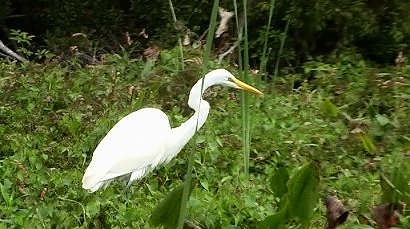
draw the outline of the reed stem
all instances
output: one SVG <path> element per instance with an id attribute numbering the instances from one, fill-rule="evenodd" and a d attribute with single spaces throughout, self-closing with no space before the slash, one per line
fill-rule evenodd
<path id="1" fill-rule="evenodd" d="M 178 31 L 178 43 L 180 56 L 181 62 L 181 69 L 184 70 L 184 61 L 183 48 L 181 36 L 183 35 L 181 30 L 183 29 L 181 28 L 179 28 L 176 16 L 173 5 L 172 0 L 169 0 L 169 4 L 173 20 Z"/>
<path id="2" fill-rule="evenodd" d="M 184 184 L 183 194 L 181 200 L 181 206 L 179 210 L 180 212 L 178 220 L 177 229 L 183 229 L 184 224 L 187 213 L 188 207 L 187 209 L 187 205 L 189 198 L 189 193 L 191 188 L 192 182 L 192 173 L 194 165 L 195 149 L 194 149 L 189 152 L 188 158 L 189 156 L 188 166 Z M 214 2 L 211 16 L 209 28 L 207 36 L 207 41 L 203 57 L 203 68 L 202 72 L 204 76 L 208 70 L 208 62 L 210 58 L 211 51 L 216 25 L 217 14 L 219 5 L 219 0 L 214 0 Z M 202 92 L 203 85 L 201 85 L 201 90 Z"/>

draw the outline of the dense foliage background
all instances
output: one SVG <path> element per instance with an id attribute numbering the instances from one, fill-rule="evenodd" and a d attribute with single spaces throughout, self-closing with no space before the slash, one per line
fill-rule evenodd
<path id="1" fill-rule="evenodd" d="M 239 40 L 235 20 L 231 20 L 230 29 L 213 43 L 204 38 L 210 27 L 212 2 L 199 0 L 173 1 L 178 22 L 174 23 L 168 1 L 131 0 L 110 1 L 94 0 L 12 0 L 0 0 L 0 41 L 30 61 L 17 62 L 0 52 L 0 216 L 0 228 L 159 228 L 174 228 L 188 163 L 193 162 L 193 186 L 187 210 L 185 227 L 190 228 L 255 228 L 269 229 L 324 228 L 329 229 L 410 228 L 410 66 L 407 62 L 410 37 L 410 0 L 333 0 L 248 1 L 246 18 L 242 1 L 238 3 L 238 25 L 247 22 L 251 71 L 241 69 L 246 63 L 246 38 L 240 45 L 242 52 L 236 50 L 221 62 L 216 57 Z M 212 108 L 206 124 L 173 161 L 156 169 L 142 180 L 132 184 L 128 192 L 124 192 L 124 183 L 120 180 L 95 193 L 88 193 L 80 187 L 82 176 L 99 141 L 121 117 L 142 107 L 157 107 L 166 112 L 173 127 L 185 121 L 193 112 L 186 103 L 190 87 L 201 76 L 205 67 L 225 68 L 265 92 L 263 97 L 246 96 L 231 89 L 215 87 L 204 93 Z M 183 47 L 179 45 L 178 38 L 187 33 L 194 42 Z M 233 12 L 234 2 L 222 0 L 219 5 Z M 251 142 L 249 155 L 242 148 Z M 265 60 L 268 74 L 261 69 Z M 210 49 L 215 55 L 205 58 Z M 269 14 L 273 19 L 267 29 Z M 245 119 L 250 120 L 247 130 Z"/>
<path id="2" fill-rule="evenodd" d="M 77 0 L 71 1 L 53 0 L 30 1 L 26 0 L 4 0 L 0 11 L 1 39 L 6 40 L 11 29 L 24 31 L 36 36 L 35 47 L 45 47 L 53 52 L 61 51 L 70 46 L 77 45 L 87 52 L 98 50 L 119 50 L 120 46 L 125 46 L 125 33 L 128 32 L 134 41 L 134 50 L 146 48 L 149 42 L 163 47 L 175 46 L 178 31 L 191 30 L 197 39 L 207 29 L 212 2 L 200 0 L 191 1 L 181 0 L 173 3 L 180 26 L 176 28 L 171 18 L 168 1 L 130 0 L 113 1 L 95 0 Z M 269 12 L 270 1 L 253 0 L 248 3 L 248 18 L 250 47 L 254 65 L 258 66 L 258 57 L 261 53 L 265 36 L 269 36 L 269 45 L 272 49 L 271 60 L 275 60 L 281 37 L 288 20 L 290 21 L 286 44 L 283 54 L 289 64 L 298 67 L 309 58 L 334 53 L 342 52 L 347 48 L 353 49 L 368 59 L 381 63 L 392 64 L 399 50 L 406 50 L 410 36 L 410 2 L 406 0 L 379 1 L 357 0 L 321 0 L 305 1 L 301 0 L 281 1 L 273 1 L 275 5 L 270 32 L 266 35 L 267 16 Z M 85 33 L 90 41 L 86 45 L 71 37 L 75 33 Z M 220 6 L 233 11 L 233 1 L 222 0 Z M 144 39 L 138 35 L 144 28 L 150 39 Z"/>

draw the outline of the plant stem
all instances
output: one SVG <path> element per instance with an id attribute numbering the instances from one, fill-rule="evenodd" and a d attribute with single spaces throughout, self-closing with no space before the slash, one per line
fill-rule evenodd
<path id="1" fill-rule="evenodd" d="M 171 12 L 173 19 L 173 20 L 178 31 L 178 40 L 180 55 L 181 61 L 181 65 L 182 71 L 184 68 L 184 61 L 183 48 L 181 36 L 182 36 L 181 31 L 181 30 L 178 25 L 178 23 L 176 17 L 176 16 L 173 5 L 172 0 L 169 0 L 169 4 Z"/>
<path id="2" fill-rule="evenodd" d="M 189 159 L 187 172 L 185 177 L 183 193 L 181 200 L 181 204 L 178 221 L 177 228 L 179 229 L 183 229 L 184 224 L 187 213 L 187 205 L 189 198 L 189 193 L 191 188 L 192 182 L 192 173 L 194 165 L 194 156 L 195 151 L 191 150 L 188 155 Z M 214 0 L 214 3 L 211 16 L 209 28 L 207 38 L 207 42 L 205 48 L 203 59 L 203 73 L 206 73 L 208 70 L 208 63 L 211 51 L 216 24 L 217 15 L 219 4 L 219 0 Z M 201 88 L 202 92 L 203 85 L 202 83 Z"/>
<path id="3" fill-rule="evenodd" d="M 242 109 L 243 136 L 244 148 L 243 147 L 244 161 L 244 174 L 248 177 L 249 171 L 250 145 L 250 129 L 249 108 L 248 110 L 249 104 L 249 94 L 244 92 L 241 93 L 242 101 L 241 99 Z M 244 82 L 248 82 L 250 77 L 249 76 L 249 59 L 248 40 L 248 36 L 247 13 L 247 0 L 243 0 L 244 24 L 244 44 L 243 73 L 243 78 Z"/>
<path id="4" fill-rule="evenodd" d="M 283 49 L 285 42 L 289 27 L 291 20 L 292 19 L 288 19 L 283 35 L 281 39 L 281 43 L 280 48 L 278 52 L 277 58 L 274 71 L 272 86 L 272 92 L 275 85 L 276 77 L 277 77 L 280 60 L 283 50 Z"/>
<path id="5" fill-rule="evenodd" d="M 269 13 L 268 22 L 266 30 L 266 34 L 263 48 L 260 67 L 260 72 L 265 75 L 266 73 L 266 65 L 269 58 L 269 54 L 270 53 L 266 54 L 267 50 L 267 45 L 269 38 L 269 34 L 271 23 L 273 12 L 274 7 L 275 3 L 275 0 L 271 0 L 270 9 Z"/>
<path id="6" fill-rule="evenodd" d="M 238 11 L 237 3 L 236 0 L 233 0 L 235 13 L 236 22 L 238 38 L 237 37 L 238 47 L 238 55 L 239 69 L 242 73 L 243 68 L 242 55 L 242 48 L 241 44 L 242 40 L 242 35 L 243 25 L 240 25 Z"/>

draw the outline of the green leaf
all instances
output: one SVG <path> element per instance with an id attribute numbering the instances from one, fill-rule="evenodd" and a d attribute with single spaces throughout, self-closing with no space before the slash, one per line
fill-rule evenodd
<path id="1" fill-rule="evenodd" d="M 321 104 L 321 109 L 324 114 L 331 117 L 337 117 L 339 112 L 339 111 L 338 107 L 334 104 L 328 99 L 325 99 Z"/>
<path id="2" fill-rule="evenodd" d="M 382 203 L 395 203 L 397 200 L 396 195 L 395 188 L 393 184 L 384 174 L 380 174 L 380 183 L 382 191 Z"/>
<path id="3" fill-rule="evenodd" d="M 172 228 L 176 228 L 177 226 L 180 211 L 181 203 L 184 187 L 184 183 L 182 183 L 166 195 L 156 207 L 153 211 L 151 215 L 151 222 L 156 226 L 163 225 L 165 229 Z M 190 194 L 192 190 L 192 184 L 191 189 L 189 193 Z"/>
<path id="4" fill-rule="evenodd" d="M 375 117 L 378 123 L 382 126 L 384 126 L 390 123 L 391 123 L 390 119 L 389 119 L 383 115 L 377 114 Z"/>
<path id="5" fill-rule="evenodd" d="M 200 183 L 203 188 L 207 191 L 209 191 L 209 184 L 207 180 L 205 179 L 201 180 L 199 180 Z"/>
<path id="6" fill-rule="evenodd" d="M 376 147 L 372 140 L 367 134 L 364 133 L 359 136 L 359 137 L 362 142 L 362 144 L 364 148 L 367 152 L 372 153 L 376 151 Z"/>
<path id="7" fill-rule="evenodd" d="M 381 173 L 380 178 L 380 183 L 382 191 L 382 203 L 392 203 L 405 202 L 406 204 L 410 204 L 410 187 L 408 183 L 408 178 L 410 175 L 410 170 L 407 165 L 405 165 L 399 162 L 398 164 L 390 174 L 385 174 Z"/>
<path id="8" fill-rule="evenodd" d="M 273 215 L 266 217 L 263 221 L 259 223 L 258 228 L 265 229 L 280 229 L 285 228 L 285 223 L 286 223 L 285 219 L 286 213 L 286 209 L 281 211 L 280 211 Z"/>
<path id="9" fill-rule="evenodd" d="M 11 207 L 13 204 L 13 197 L 12 193 L 11 196 L 7 191 L 5 186 L 1 183 L 0 184 L 0 193 L 4 201 L 6 206 Z"/>
<path id="10" fill-rule="evenodd" d="M 286 167 L 280 167 L 271 178 L 270 181 L 270 187 L 273 192 L 274 192 L 276 197 L 280 198 L 288 191 L 287 187 L 287 183 L 289 179 L 289 173 Z"/>
<path id="11" fill-rule="evenodd" d="M 397 203 L 399 202 L 407 204 L 405 205 L 410 205 L 410 186 L 409 182 L 410 172 L 410 167 L 408 166 L 410 162 L 409 158 L 403 154 L 402 149 L 397 151 L 393 152 L 393 160 L 388 162 L 383 168 L 383 173 L 380 173 L 380 183 L 382 191 L 382 203 Z"/>
<path id="12" fill-rule="evenodd" d="M 308 162 L 303 165 L 291 178 L 288 183 L 289 197 L 288 195 L 289 201 L 289 216 L 292 217 L 298 218 L 303 227 L 306 228 L 312 216 L 319 197 L 318 191 L 319 185 L 319 170 L 317 162 Z"/>

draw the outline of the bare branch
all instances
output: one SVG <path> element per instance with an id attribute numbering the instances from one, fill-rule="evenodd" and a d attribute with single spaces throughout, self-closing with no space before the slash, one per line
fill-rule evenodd
<path id="1" fill-rule="evenodd" d="M 16 53 L 10 49 L 0 40 L 0 51 L 2 51 L 9 56 L 12 57 L 17 60 L 23 62 L 28 62 L 28 60 L 21 56 Z"/>
<path id="2" fill-rule="evenodd" d="M 204 32 L 197 40 L 199 42 L 203 40 L 207 34 L 209 30 L 209 28 L 207 28 Z"/>
<path id="3" fill-rule="evenodd" d="M 222 61 L 227 55 L 232 54 L 235 49 L 238 45 L 238 44 L 236 41 L 235 44 L 232 46 L 225 52 L 219 55 L 218 62 L 219 64 L 223 62 Z"/>

